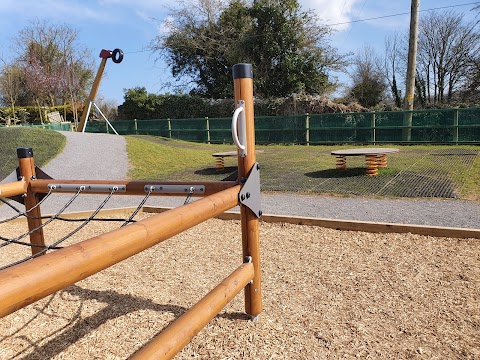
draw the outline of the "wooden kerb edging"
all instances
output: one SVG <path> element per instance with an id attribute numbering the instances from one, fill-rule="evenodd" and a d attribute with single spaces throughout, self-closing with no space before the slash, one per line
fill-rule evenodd
<path id="1" fill-rule="evenodd" d="M 347 231 L 358 231 L 378 233 L 409 233 L 428 236 L 441 237 L 464 238 L 473 238 L 480 239 L 480 229 L 445 227 L 422 225 L 373 222 L 363 221 L 345 220 L 292 216 L 287 216 L 267 214 L 263 214 L 260 222 L 273 223 L 286 223 L 298 225 L 316 226 L 321 227 Z M 240 213 L 229 211 L 216 216 L 217 219 L 228 220 L 240 220 Z M 156 207 L 144 206 L 142 211 L 148 213 L 155 213 L 167 211 L 171 208 L 163 207 Z"/>
<path id="2" fill-rule="evenodd" d="M 243 264 L 208 294 L 135 355 L 137 359 L 170 359 L 178 352 L 241 290 L 245 288 L 245 310 L 253 319 L 262 312 L 258 217 L 262 212 L 257 210 L 259 202 L 244 202 L 244 195 L 239 196 L 244 185 L 249 199 L 251 192 L 259 195 L 259 172 L 255 171 L 254 181 L 249 183 L 248 179 L 256 162 L 255 149 L 253 103 L 253 79 L 252 66 L 248 64 L 236 64 L 233 69 L 235 104 L 241 104 L 243 114 L 242 123 L 232 129 L 232 133 L 241 133 L 245 146 L 239 143 L 238 162 L 238 179 L 234 182 L 204 182 L 200 184 L 185 182 L 173 182 L 66 180 L 41 180 L 36 177 L 32 149 L 26 147 L 17 149 L 21 181 L 0 186 L 1 197 L 22 195 L 28 215 L 27 221 L 30 231 L 30 243 L 45 246 L 39 201 L 43 194 L 56 191 L 77 193 L 83 191 L 99 193 L 131 195 L 145 195 L 146 189 L 149 195 L 161 196 L 168 195 L 177 196 L 185 191 L 189 191 L 188 195 L 199 196 L 204 198 L 130 224 L 108 233 L 102 234 L 56 251 L 44 254 L 0 271 L 0 318 L 39 300 L 163 241 L 181 232 L 239 205 L 241 209 L 242 255 L 239 259 Z M 32 247 L 34 254 L 45 250 L 41 247 Z"/>
<path id="3" fill-rule="evenodd" d="M 263 214 L 260 222 L 271 223 L 287 223 L 297 225 L 315 226 L 347 231 L 359 231 L 377 233 L 409 233 L 428 236 L 459 238 L 473 238 L 480 239 L 480 229 L 464 228 L 432 226 L 426 225 L 405 224 L 363 221 L 330 219 L 295 216 L 288 216 L 268 214 Z M 130 214 L 137 208 L 133 207 L 123 208 L 107 209 L 100 211 L 99 215 L 105 216 L 126 215 Z M 227 211 L 214 217 L 223 220 L 240 220 L 240 213 L 233 211 Z M 140 210 L 145 213 L 162 213 L 173 209 L 168 207 L 161 207 L 145 206 Z M 66 213 L 61 216 L 67 218 L 82 218 L 86 217 L 92 213 L 92 211 L 81 211 L 83 212 Z M 10 222 L 25 222 L 25 218 L 18 218 Z"/>

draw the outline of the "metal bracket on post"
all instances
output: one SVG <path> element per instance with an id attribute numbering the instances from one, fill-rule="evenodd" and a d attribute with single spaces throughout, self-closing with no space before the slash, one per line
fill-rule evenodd
<path id="1" fill-rule="evenodd" d="M 106 193 L 110 192 L 121 193 L 126 193 L 126 185 L 106 184 L 48 184 L 48 189 L 53 192 L 73 192 L 80 191 L 84 193 Z"/>
<path id="2" fill-rule="evenodd" d="M 194 193 L 205 194 L 205 185 L 195 184 L 197 185 L 145 185 L 144 188 L 145 192 L 159 193 L 168 194 L 183 194 Z"/>
<path id="3" fill-rule="evenodd" d="M 260 167 L 257 161 L 252 168 L 250 174 L 242 188 L 239 193 L 239 202 L 249 208 L 259 219 L 262 215 L 261 204 L 260 179 Z"/>

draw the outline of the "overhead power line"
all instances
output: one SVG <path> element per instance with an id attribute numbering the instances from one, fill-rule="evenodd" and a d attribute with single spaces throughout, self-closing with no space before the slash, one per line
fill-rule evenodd
<path id="1" fill-rule="evenodd" d="M 400 13 L 381 16 L 371 18 L 363 19 L 359 19 L 346 22 L 337 23 L 333 24 L 327 24 L 327 26 L 335 26 L 354 23 L 367 21 L 380 19 L 393 17 L 405 15 L 409 15 L 411 13 L 409 12 L 403 12 L 405 13 Z M 467 3 L 434 8 L 419 10 L 419 12 L 424 12 L 438 10 L 452 8 L 471 5 L 476 5 L 480 4 L 480 2 L 476 1 L 478 2 Z"/>
<path id="2" fill-rule="evenodd" d="M 357 15 L 357 20 L 360 17 L 363 10 L 367 1 L 368 0 L 365 0 L 363 3 L 363 4 L 360 10 Z M 353 27 L 351 27 L 348 32 L 343 41 L 343 43 L 345 43 L 351 32 Z"/>

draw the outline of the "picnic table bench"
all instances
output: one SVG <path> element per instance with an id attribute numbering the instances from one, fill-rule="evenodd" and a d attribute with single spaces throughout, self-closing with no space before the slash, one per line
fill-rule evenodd
<path id="1" fill-rule="evenodd" d="M 336 156 L 336 168 L 339 170 L 346 170 L 346 158 L 349 156 L 365 156 L 366 162 L 366 176 L 376 176 L 378 173 L 378 168 L 383 168 L 387 167 L 387 154 L 394 153 L 398 153 L 400 150 L 393 148 L 357 148 L 353 149 L 336 150 L 331 152 L 331 156 L 332 155 Z"/>
<path id="2" fill-rule="evenodd" d="M 220 152 L 212 154 L 213 157 L 216 158 L 216 162 L 215 166 L 218 172 L 219 171 L 223 171 L 224 169 L 224 158 L 227 157 L 237 157 L 238 155 L 237 151 L 230 151 L 226 152 Z M 255 152 L 256 154 L 263 153 L 263 150 L 256 150 Z"/>

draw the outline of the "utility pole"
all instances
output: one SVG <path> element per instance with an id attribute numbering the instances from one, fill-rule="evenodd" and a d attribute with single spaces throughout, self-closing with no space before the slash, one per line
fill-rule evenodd
<path id="1" fill-rule="evenodd" d="M 410 24 L 409 43 L 408 60 L 407 71 L 406 88 L 404 102 L 404 112 L 405 110 L 402 135 L 402 141 L 411 141 L 412 112 L 413 108 L 414 100 L 416 65 L 416 60 L 418 36 L 419 4 L 421 0 L 411 0 L 411 11 Z"/>

